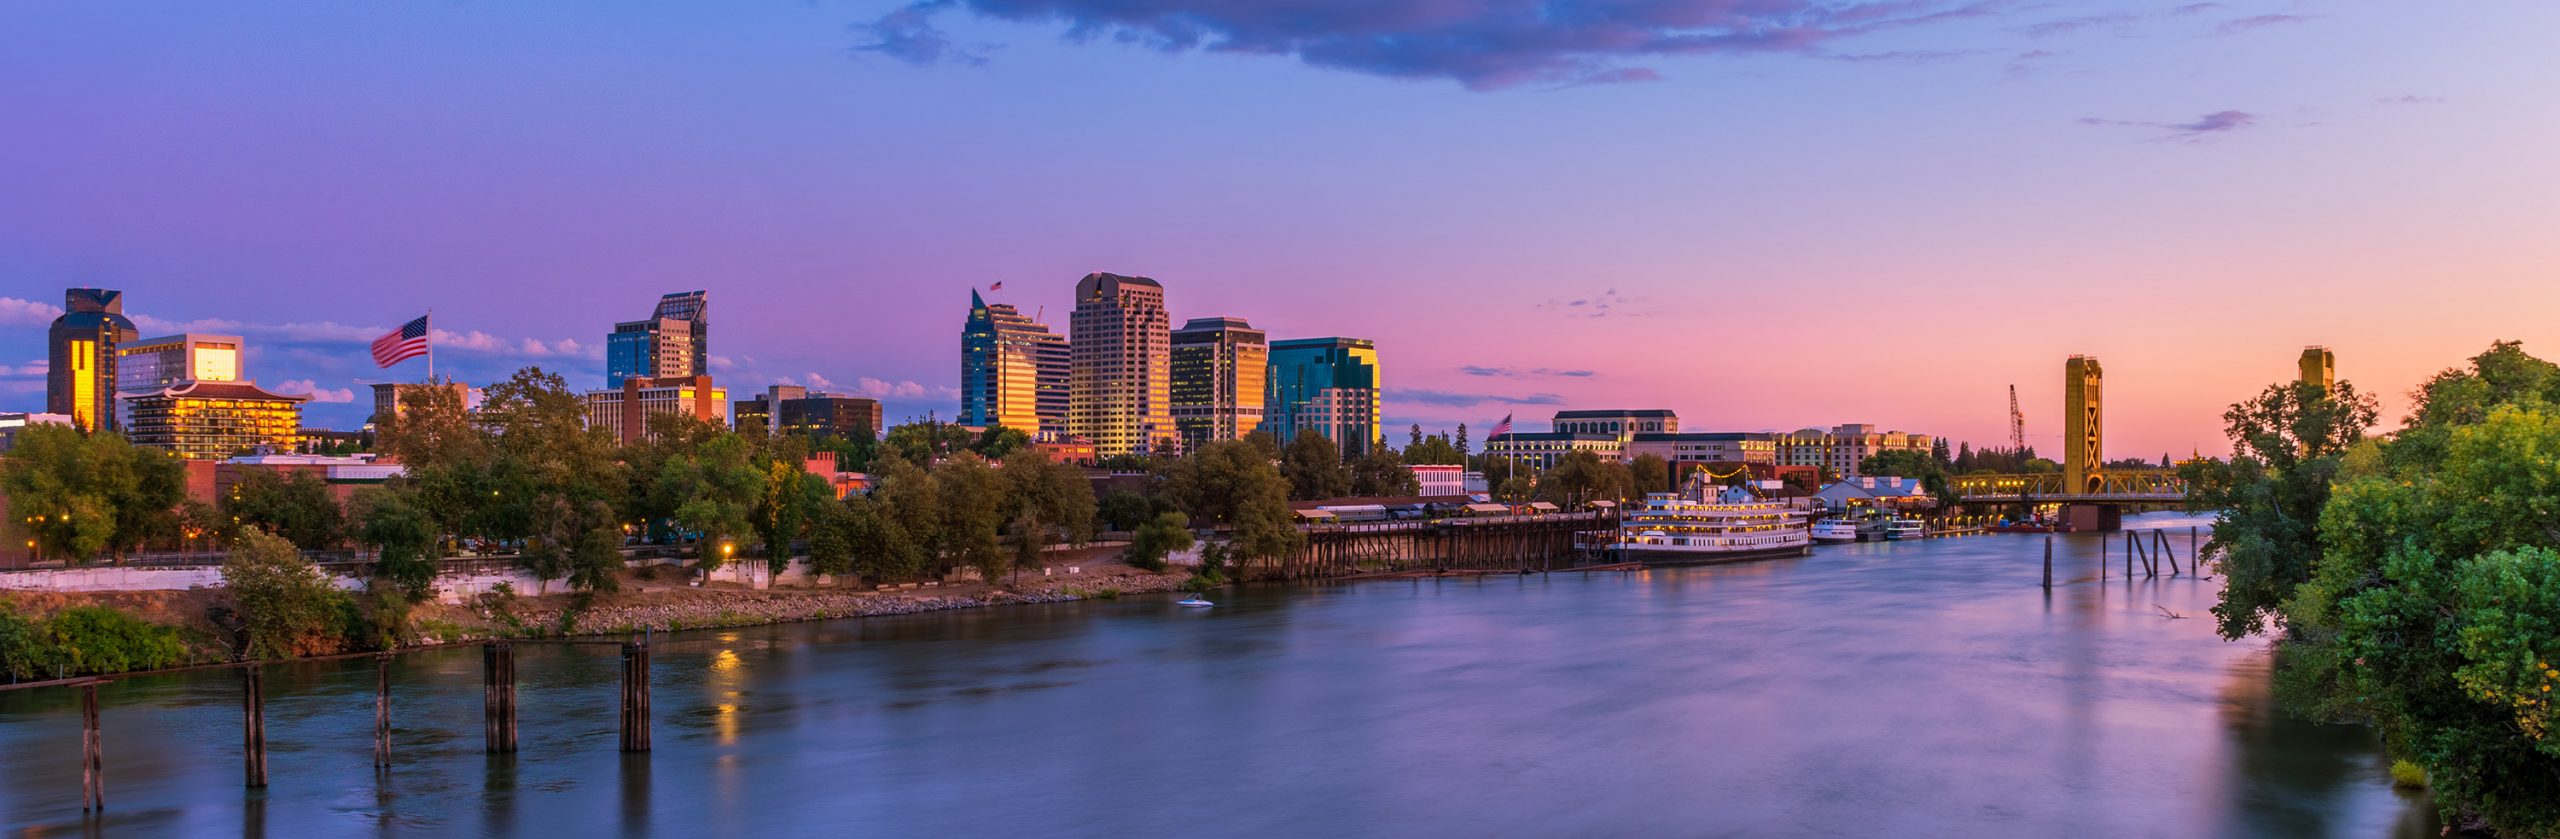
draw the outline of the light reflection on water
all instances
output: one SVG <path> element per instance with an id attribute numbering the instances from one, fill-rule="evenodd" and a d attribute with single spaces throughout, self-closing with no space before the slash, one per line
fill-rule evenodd
<path id="1" fill-rule="evenodd" d="M 240 790 L 237 676 L 217 672 L 129 680 L 104 688 L 109 817 L 114 832 L 227 834 L 805 834 L 1364 835 L 2433 836 L 2423 802 L 2393 792 L 2368 732 L 2285 720 L 2271 713 L 2264 649 L 2211 638 L 2212 581 L 2098 579 L 2098 537 L 2061 539 L 2055 592 L 2039 591 L 2040 536 L 1985 537 L 1828 547 L 1806 560 L 1685 570 L 1390 582 L 1231 591 L 1216 610 L 1181 610 L 1162 597 L 659 636 L 654 654 L 655 753 L 616 753 L 618 657 L 607 648 L 519 647 L 522 753 L 494 758 L 480 753 L 479 654 L 468 650 L 407 655 L 395 663 L 396 768 L 370 772 L 371 663 L 280 666 L 268 675 L 271 789 Z M 77 715 L 68 692 L 0 696 L 0 825 L 78 829 Z M 2183 531 L 2194 519 L 2153 515 L 2135 524 Z"/>

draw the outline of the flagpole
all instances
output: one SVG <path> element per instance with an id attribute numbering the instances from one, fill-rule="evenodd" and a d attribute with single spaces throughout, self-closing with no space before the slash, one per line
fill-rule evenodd
<path id="1" fill-rule="evenodd" d="M 425 318 L 426 324 L 426 333 L 424 337 L 426 341 L 427 371 L 427 384 L 432 386 L 436 383 L 433 371 L 432 311 L 431 306 L 427 311 Z"/>

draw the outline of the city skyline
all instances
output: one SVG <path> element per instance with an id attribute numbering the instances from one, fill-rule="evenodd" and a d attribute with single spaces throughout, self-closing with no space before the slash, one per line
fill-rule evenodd
<path id="1" fill-rule="evenodd" d="M 951 9 L 927 20 L 943 44 L 1005 44 L 978 66 L 918 66 L 883 49 L 889 4 L 733 10 L 718 16 L 569 7 L 522 17 L 487 9 L 208 10 L 177 7 L 146 24 L 79 7 L 13 10 L 0 33 L 0 72 L 80 84 L 10 86 L 0 104 L 48 129 L 0 137 L 0 152 L 40 161 L 0 208 L 0 404 L 41 409 L 45 330 L 66 286 L 120 289 L 144 337 L 201 332 L 245 337 L 244 366 L 263 387 L 311 395 L 314 425 L 350 428 L 369 412 L 366 382 L 418 379 L 423 369 L 371 370 L 361 344 L 431 306 L 442 330 L 437 368 L 483 384 L 529 362 L 602 388 L 604 334 L 665 290 L 705 288 L 721 297 L 724 328 L 710 372 L 735 395 L 784 382 L 882 399 L 891 420 L 958 412 L 948 303 L 964 288 L 1006 282 L 998 301 L 1063 325 L 1075 277 L 1098 270 L 1165 281 L 1171 318 L 1239 316 L 1276 336 L 1361 335 L 1396 357 L 1386 436 L 1577 409 L 1672 407 L 1695 429 L 1780 431 L 1861 421 L 1990 446 L 2006 438 L 2006 386 L 2018 386 L 2035 446 L 2060 450 L 2063 358 L 2080 352 L 2106 359 L 2109 457 L 2221 452 L 2220 408 L 2290 375 L 2303 345 L 2333 347 L 2338 376 L 2382 397 L 2389 428 L 2425 376 L 2504 337 L 2549 352 L 2560 249 L 2547 235 L 2560 173 L 2538 150 L 2560 139 L 2540 75 L 2442 58 L 2444 50 L 2522 51 L 2560 12 L 2544 4 L 2487 2 L 2431 10 L 2099 4 L 2072 13 L 2018 8 L 1821 37 L 1753 54 L 1611 54 L 1607 50 L 1479 57 L 1504 73 L 1333 60 L 1303 43 L 1264 50 L 1173 51 L 1060 41 L 1058 27 Z M 1092 138 L 1059 127 L 1090 113 L 1161 128 Z M 2342 53 L 2313 78 L 2282 69 Z M 1129 198 L 1109 214 L 1069 195 Z"/>

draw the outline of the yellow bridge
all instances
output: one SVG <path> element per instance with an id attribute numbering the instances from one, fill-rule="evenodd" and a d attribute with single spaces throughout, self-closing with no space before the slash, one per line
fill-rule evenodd
<path id="1" fill-rule="evenodd" d="M 1998 503 L 2016 502 L 2037 503 L 2175 503 L 2184 501 L 2188 487 L 2176 471 L 2167 469 L 2105 469 L 2092 471 L 2082 484 L 2075 486 L 2064 472 L 1950 476 L 1949 487 L 1967 502 Z"/>

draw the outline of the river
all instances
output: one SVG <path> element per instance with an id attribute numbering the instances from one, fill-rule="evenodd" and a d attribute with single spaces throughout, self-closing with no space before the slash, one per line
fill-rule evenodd
<path id="1" fill-rule="evenodd" d="M 0 695 L 0 823 L 25 836 L 103 827 L 108 835 L 795 836 L 799 835 L 1426 836 L 2435 836 L 2424 797 L 2395 791 L 2369 731 L 2291 721 L 2272 713 L 2265 645 L 2218 641 L 2207 614 L 2218 584 L 2190 577 L 2099 581 L 2100 536 L 2060 538 L 2055 591 L 2039 590 L 2041 536 L 1984 536 L 1819 548 L 1809 559 L 1693 569 L 1265 587 L 1219 593 L 1216 609 L 1184 609 L 1159 596 L 658 636 L 653 681 L 655 752 L 631 757 L 616 752 L 618 655 L 610 648 L 520 646 L 521 754 L 496 759 L 481 753 L 478 650 L 412 653 L 394 663 L 395 768 L 371 769 L 373 663 L 309 663 L 271 668 L 267 678 L 271 787 L 243 792 L 238 675 L 218 670 L 130 679 L 102 688 L 107 816 L 91 825 L 79 814 L 79 713 L 69 690 Z M 2127 526 L 2171 529 L 2182 558 L 2193 517 L 2154 513 Z"/>

